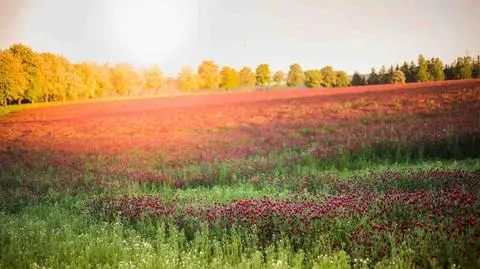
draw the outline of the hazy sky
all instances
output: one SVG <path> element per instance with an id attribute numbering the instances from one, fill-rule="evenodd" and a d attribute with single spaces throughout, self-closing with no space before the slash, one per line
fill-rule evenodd
<path id="1" fill-rule="evenodd" d="M 93 60 L 101 62 L 115 63 L 124 61 L 139 65 L 157 64 L 169 75 L 174 75 L 185 65 L 196 66 L 204 59 L 212 59 L 220 65 L 224 64 L 237 68 L 247 65 L 254 68 L 261 63 L 268 63 L 273 70 L 287 70 L 290 64 L 298 62 L 306 69 L 330 65 L 351 73 L 355 70 L 366 73 L 373 66 L 398 63 L 404 60 L 415 60 L 420 52 L 428 57 L 437 56 L 448 62 L 465 53 L 475 54 L 480 53 L 480 0 L 313 0 L 0 0 L 0 48 L 5 48 L 16 42 L 22 42 L 41 52 L 48 51 L 62 54 L 75 61 Z"/>

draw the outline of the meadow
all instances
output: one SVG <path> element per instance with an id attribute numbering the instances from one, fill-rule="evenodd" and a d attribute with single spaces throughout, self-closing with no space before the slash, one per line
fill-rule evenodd
<path id="1" fill-rule="evenodd" d="M 480 79 L 327 89 L 306 89 L 171 97 L 43 106 L 11 113 L 0 117 L 0 268 L 480 268 L 480 107 Z"/>

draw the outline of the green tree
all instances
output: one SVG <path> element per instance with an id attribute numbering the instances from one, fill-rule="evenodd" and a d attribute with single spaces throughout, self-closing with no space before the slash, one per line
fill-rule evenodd
<path id="1" fill-rule="evenodd" d="M 271 72 L 268 64 L 261 64 L 257 66 L 256 71 L 256 85 L 264 87 L 269 85 L 271 82 L 272 81 L 271 76 Z"/>
<path id="2" fill-rule="evenodd" d="M 420 54 L 418 58 L 418 66 L 417 81 L 421 82 L 425 82 L 432 81 L 433 79 L 430 73 L 429 74 L 428 63 L 426 60 L 423 55 Z"/>
<path id="3" fill-rule="evenodd" d="M 322 80 L 321 85 L 324 87 L 328 88 L 335 87 L 337 84 L 337 78 L 336 73 L 331 66 L 326 66 L 320 70 L 322 74 Z"/>
<path id="4" fill-rule="evenodd" d="M 24 95 L 25 91 L 28 86 L 28 79 L 27 74 L 23 68 L 21 59 L 9 51 L 0 51 L 0 103 L 5 106 L 14 101 L 20 102 Z"/>
<path id="5" fill-rule="evenodd" d="M 344 71 L 337 71 L 336 74 L 336 86 L 339 87 L 347 87 L 349 85 L 350 81 L 350 80 L 346 72 Z"/>
<path id="6" fill-rule="evenodd" d="M 192 68 L 188 67 L 183 67 L 178 76 L 179 89 L 184 90 L 195 90 L 199 88 L 198 85 L 198 79 L 196 75 L 193 72 Z"/>
<path id="7" fill-rule="evenodd" d="M 473 69 L 472 58 L 469 56 L 463 56 L 465 57 L 460 57 L 457 59 L 456 70 L 457 76 L 455 76 L 459 79 L 468 79 L 472 78 L 472 73 Z"/>
<path id="8" fill-rule="evenodd" d="M 305 76 L 300 65 L 296 63 L 291 65 L 287 76 L 287 86 L 292 87 L 299 87 L 303 85 L 305 80 Z"/>
<path id="9" fill-rule="evenodd" d="M 156 65 L 154 65 L 150 67 L 150 68 L 142 70 L 142 72 L 144 80 L 144 88 L 151 91 L 156 92 L 161 89 L 164 83 L 163 73 L 160 68 Z"/>
<path id="10" fill-rule="evenodd" d="M 378 76 L 378 84 L 387 84 L 391 83 L 389 81 L 386 67 L 383 65 L 379 71 Z"/>
<path id="11" fill-rule="evenodd" d="M 39 58 L 38 54 L 34 52 L 31 48 L 23 44 L 14 44 L 7 50 L 10 52 L 21 60 L 23 70 L 24 70 L 27 76 L 28 84 L 25 90 L 23 95 L 18 99 L 20 104 L 23 98 L 31 102 L 34 102 L 38 100 L 41 94 L 41 91 L 37 85 L 35 85 L 35 81 L 39 74 Z"/>
<path id="12" fill-rule="evenodd" d="M 434 81 L 441 81 L 445 80 L 444 66 L 443 65 L 442 61 L 437 57 L 432 60 L 433 63 L 432 64 L 433 66 L 431 75 Z"/>
<path id="13" fill-rule="evenodd" d="M 321 86 L 322 84 L 322 74 L 321 70 L 315 69 L 311 70 L 309 70 L 305 71 L 305 85 L 310 88 L 317 88 Z"/>
<path id="14" fill-rule="evenodd" d="M 256 84 L 256 77 L 252 70 L 248 67 L 243 67 L 240 71 L 239 73 L 241 86 L 244 87 L 248 88 L 249 87 L 254 87 Z"/>
<path id="15" fill-rule="evenodd" d="M 275 73 L 273 76 L 273 81 L 276 87 L 279 87 L 283 85 L 285 81 L 285 73 L 282 71 L 280 70 L 276 72 Z"/>
<path id="16" fill-rule="evenodd" d="M 142 82 L 140 76 L 131 64 L 121 63 L 111 68 L 111 76 L 110 74 L 112 86 L 116 93 L 123 96 L 129 96 L 133 95 L 136 89 L 141 86 Z"/>
<path id="17" fill-rule="evenodd" d="M 364 85 L 364 81 L 365 82 L 362 76 L 356 71 L 355 71 L 352 77 L 350 84 L 352 86 L 359 86 Z"/>
<path id="18" fill-rule="evenodd" d="M 413 61 L 409 64 L 406 62 L 402 65 L 400 69 L 404 74 L 406 78 L 406 82 L 408 83 L 417 81 L 417 68 L 414 62 Z"/>
<path id="19" fill-rule="evenodd" d="M 473 78 L 480 78 L 480 55 L 477 55 L 477 57 L 473 64 L 472 75 Z"/>
<path id="20" fill-rule="evenodd" d="M 393 78 L 394 78 L 395 70 L 393 66 L 391 65 L 388 70 L 386 80 L 387 84 L 392 84 L 394 83 Z"/>
<path id="21" fill-rule="evenodd" d="M 219 67 L 212 61 L 208 60 L 204 60 L 198 68 L 198 73 L 197 71 L 199 81 L 199 85 L 201 89 L 217 89 L 219 88 L 220 80 Z"/>
<path id="22" fill-rule="evenodd" d="M 368 85 L 374 85 L 379 84 L 379 78 L 376 72 L 375 68 L 372 68 L 368 78 L 367 81 Z"/>
<path id="23" fill-rule="evenodd" d="M 392 83 L 395 84 L 402 84 L 406 82 L 406 77 L 403 71 L 399 70 L 398 71 L 394 71 L 394 73 L 392 79 Z"/>
<path id="24" fill-rule="evenodd" d="M 240 77 L 239 73 L 233 68 L 226 66 L 224 66 L 220 72 L 221 81 L 220 82 L 220 88 L 227 89 L 235 89 L 239 88 L 241 84 Z"/>

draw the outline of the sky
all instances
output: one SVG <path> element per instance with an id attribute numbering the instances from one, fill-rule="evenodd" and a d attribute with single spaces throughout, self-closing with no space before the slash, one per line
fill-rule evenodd
<path id="1" fill-rule="evenodd" d="M 4 49 L 15 43 L 25 43 L 38 52 L 53 52 L 61 54 L 76 62 L 91 60 L 104 63 L 128 62 L 140 67 L 157 63 L 167 75 L 176 75 L 183 66 L 197 67 L 203 59 L 214 60 L 217 64 L 239 68 L 246 66 L 254 68 L 259 64 L 268 63 L 272 70 L 288 71 L 289 64 L 298 63 L 305 69 L 320 68 L 327 65 L 352 73 L 356 71 L 368 73 L 370 68 L 416 60 L 420 53 L 428 57 L 439 57 L 447 63 L 464 54 L 476 55 L 480 53 L 479 14 L 480 0 L 262 0 L 0 0 L 0 48 Z"/>

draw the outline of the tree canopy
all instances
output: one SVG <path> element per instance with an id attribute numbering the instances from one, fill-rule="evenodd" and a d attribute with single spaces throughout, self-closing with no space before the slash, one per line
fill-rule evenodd
<path id="1" fill-rule="evenodd" d="M 287 76 L 287 86 L 292 87 L 299 87 L 303 85 L 305 81 L 305 75 L 301 67 L 298 63 L 296 63 L 291 65 Z"/>
<path id="2" fill-rule="evenodd" d="M 256 71 L 256 85 L 261 86 L 268 86 L 272 81 L 270 68 L 268 64 L 261 64 L 257 66 Z"/>
<path id="3" fill-rule="evenodd" d="M 226 66 L 224 66 L 220 72 L 220 88 L 225 89 L 236 89 L 240 87 L 241 83 L 241 81 L 239 73 L 233 68 Z"/>
<path id="4" fill-rule="evenodd" d="M 6 105 L 25 102 L 44 102 L 99 98 L 106 96 L 131 96 L 141 94 L 155 94 L 167 88 L 182 90 L 214 90 L 225 89 L 232 90 L 271 86 L 286 86 L 294 88 L 305 86 L 312 88 L 317 87 L 339 87 L 384 84 L 435 81 L 458 79 L 480 78 L 480 55 L 475 57 L 468 55 L 459 57 L 450 64 L 444 64 L 439 57 L 426 58 L 422 55 L 418 56 L 417 61 L 404 62 L 400 65 L 381 66 L 378 73 L 373 67 L 368 75 L 355 72 L 351 78 L 343 70 L 334 70 L 332 66 L 327 65 L 320 69 L 311 69 L 304 72 L 298 63 L 291 64 L 286 75 L 282 69 L 272 74 L 269 64 L 259 64 L 253 72 L 249 66 L 244 66 L 238 71 L 228 66 L 219 67 L 216 63 L 210 60 L 202 61 L 198 68 L 184 67 L 175 78 L 164 76 L 161 68 L 155 65 L 139 69 L 127 63 L 112 65 L 89 62 L 74 63 L 64 56 L 50 52 L 40 53 L 23 44 L 14 44 L 5 50 L 0 50 L 0 105 Z"/>

